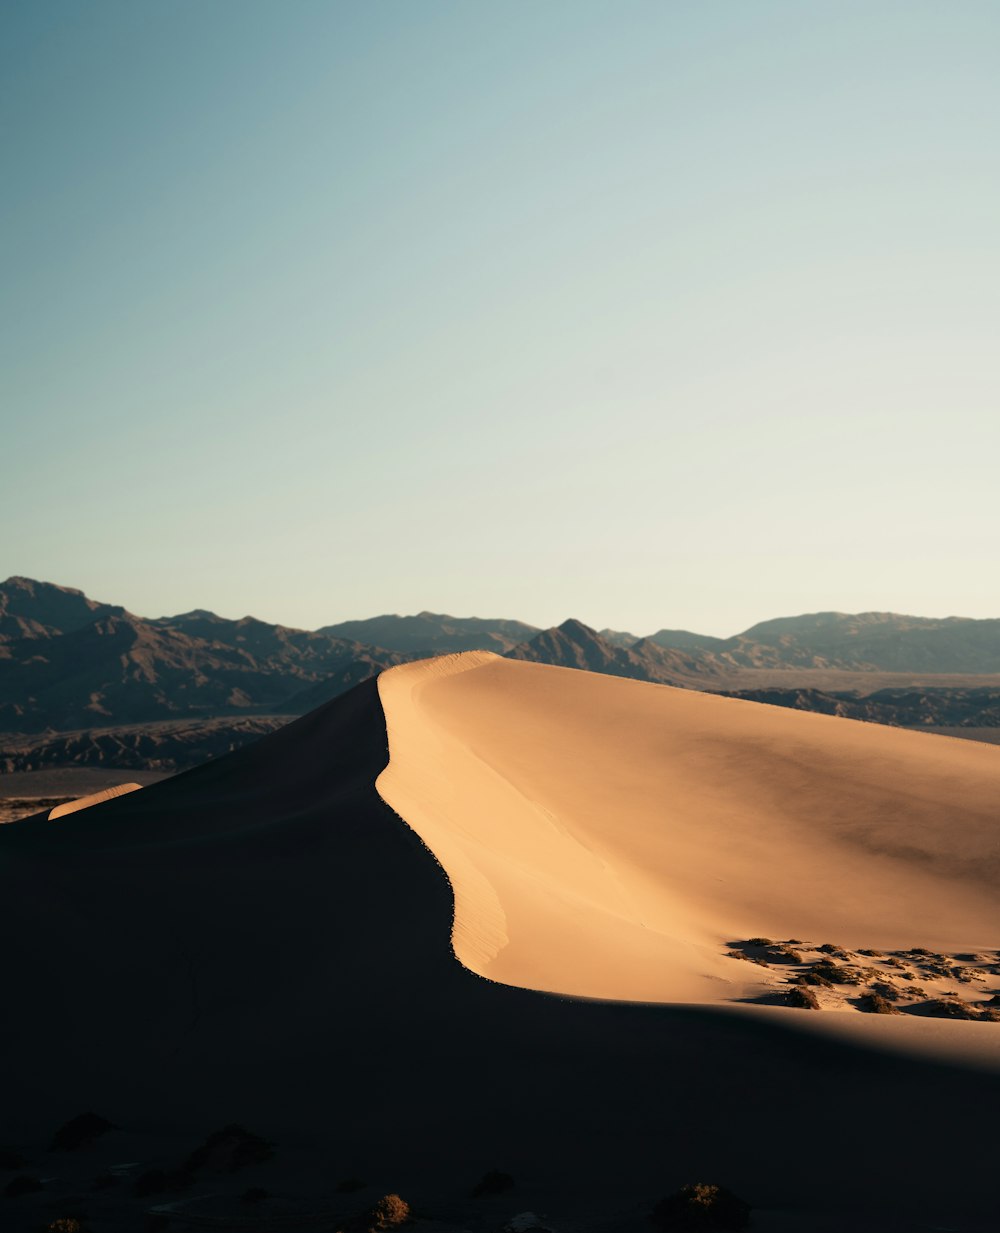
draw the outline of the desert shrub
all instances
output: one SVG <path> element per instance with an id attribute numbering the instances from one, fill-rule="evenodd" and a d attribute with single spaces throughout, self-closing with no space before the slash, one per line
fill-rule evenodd
<path id="1" fill-rule="evenodd" d="M 907 953 L 910 955 L 915 956 L 931 957 L 935 954 L 926 948 L 918 947 L 910 949 Z"/>
<path id="2" fill-rule="evenodd" d="M 782 944 L 776 944 L 768 949 L 768 958 L 779 961 L 799 964 L 804 961 L 803 957 L 801 953 L 786 945 Z"/>
<path id="3" fill-rule="evenodd" d="M 490 1170 L 476 1184 L 471 1191 L 472 1197 L 484 1197 L 502 1193 L 514 1187 L 514 1179 L 510 1174 L 496 1170 Z"/>
<path id="4" fill-rule="evenodd" d="M 890 956 L 883 959 L 883 964 L 897 969 L 902 969 L 905 965 L 900 959 Z"/>
<path id="5" fill-rule="evenodd" d="M 54 1135 L 50 1150 L 70 1151 L 88 1145 L 102 1135 L 115 1128 L 113 1124 L 106 1119 L 92 1112 L 87 1112 L 77 1116 L 58 1129 Z"/>
<path id="6" fill-rule="evenodd" d="M 768 965 L 766 961 L 759 957 L 750 955 L 738 950 L 730 950 L 726 952 L 726 957 L 742 960 L 753 963 L 759 966 L 767 967 Z"/>
<path id="7" fill-rule="evenodd" d="M 883 957 L 883 952 L 875 949 L 867 948 L 863 948 L 858 951 L 859 954 L 869 957 Z"/>
<path id="8" fill-rule="evenodd" d="M 821 1008 L 815 993 L 808 987 L 797 985 L 786 992 L 785 999 L 786 1004 L 792 1007 L 804 1009 L 817 1010 Z"/>
<path id="9" fill-rule="evenodd" d="M 799 985 L 809 985 L 823 987 L 832 987 L 832 981 L 814 968 L 810 968 L 798 975 L 795 979 L 795 983 Z"/>
<path id="10" fill-rule="evenodd" d="M 882 1014 L 897 1014 L 901 1013 L 885 997 L 873 991 L 862 996 L 859 1003 L 861 1010 L 867 1013 Z"/>
<path id="11" fill-rule="evenodd" d="M 80 1219 L 73 1217 L 60 1217 L 49 1223 L 46 1227 L 46 1233 L 83 1233 L 83 1225 Z"/>
<path id="12" fill-rule="evenodd" d="M 954 1019 L 978 1019 L 979 1013 L 975 1008 L 957 998 L 949 998 L 945 999 L 932 999 L 916 1006 L 914 1010 L 927 1016 Z"/>
<path id="13" fill-rule="evenodd" d="M 667 1231 L 691 1231 L 695 1233 L 717 1231 L 721 1233 L 747 1228 L 751 1206 L 724 1188 L 716 1185 L 698 1183 L 687 1186 L 657 1203 L 651 1215 L 652 1222 L 660 1229 Z"/>
<path id="14" fill-rule="evenodd" d="M 12 1179 L 3 1190 L 6 1198 L 16 1198 L 28 1193 L 36 1192 L 42 1189 L 42 1182 L 37 1178 L 31 1175 L 21 1174 Z"/>
<path id="15" fill-rule="evenodd" d="M 849 966 L 840 966 L 827 961 L 821 961 L 812 967 L 811 971 L 826 978 L 830 982 L 836 984 L 859 984 L 863 982 L 863 974 L 856 968 Z"/>
<path id="16" fill-rule="evenodd" d="M 755 937 L 747 940 L 745 945 L 762 947 L 760 946 L 771 946 L 775 944 L 772 939 L 764 937 Z"/>
<path id="17" fill-rule="evenodd" d="M 898 999 L 899 995 L 899 990 L 889 982 L 877 981 L 871 985 L 871 992 L 890 1001 L 894 1001 Z"/>
<path id="18" fill-rule="evenodd" d="M 183 1167 L 187 1171 L 194 1173 L 203 1168 L 210 1168 L 214 1170 L 234 1172 L 245 1167 L 262 1163 L 273 1155 L 272 1144 L 235 1123 L 211 1134 L 200 1147 L 190 1154 Z"/>
<path id="19" fill-rule="evenodd" d="M 396 1228 L 408 1222 L 411 1217 L 410 1205 L 397 1194 L 391 1193 L 380 1198 L 367 1214 L 366 1225 L 369 1231 L 380 1231 Z"/>
<path id="20" fill-rule="evenodd" d="M 980 1011 L 979 1018 L 984 1021 L 995 1022 L 1000 1022 L 1000 1008 L 992 1007 L 987 1007 Z"/>

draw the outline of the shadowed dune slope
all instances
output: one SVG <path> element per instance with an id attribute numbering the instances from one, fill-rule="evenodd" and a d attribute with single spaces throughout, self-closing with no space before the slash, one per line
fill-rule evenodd
<path id="1" fill-rule="evenodd" d="M 944 1064 L 793 1030 L 796 1014 L 577 1000 L 484 981 L 454 960 L 449 943 L 454 904 L 448 882 L 423 842 L 379 797 L 373 785 L 387 762 L 386 728 L 375 682 L 369 682 L 254 745 L 201 768 L 53 821 L 16 822 L 0 828 L 0 928 L 5 939 L 0 1052 L 5 1067 L 1 1141 L 38 1151 L 68 1118 L 88 1108 L 135 1132 L 175 1136 L 178 1156 L 217 1126 L 240 1121 L 287 1149 L 308 1144 L 323 1168 L 378 1178 L 402 1189 L 408 1176 L 439 1194 L 462 1193 L 487 1169 L 501 1165 L 544 1195 L 554 1211 L 637 1210 L 640 1218 L 655 1198 L 697 1177 L 722 1180 L 760 1209 L 846 1213 L 844 1227 L 883 1229 L 887 1211 L 947 1225 L 962 1211 L 986 1228 L 999 1217 L 993 1137 L 983 1131 L 1000 1099 L 1000 1076 L 985 1067 Z M 558 693 L 572 673 L 478 660 L 470 672 L 493 699 L 537 680 Z M 908 1178 L 925 1159 L 919 1186 L 888 1188 L 886 1178 Z M 496 920 L 490 918 L 480 947 L 496 944 Z M 955 1023 L 940 1027 L 989 1033 L 990 1025 Z"/>
<path id="2" fill-rule="evenodd" d="M 512 985 L 616 999 L 714 1001 L 741 997 L 761 975 L 749 964 L 725 957 L 727 940 L 762 935 L 889 949 L 919 946 L 950 951 L 995 947 L 1000 939 L 1000 750 L 968 743 L 570 670 L 515 662 L 480 653 L 405 665 L 382 675 L 379 685 L 388 720 L 391 762 L 378 781 L 380 793 L 424 838 L 449 874 L 456 893 L 455 952 L 471 970 Z"/>

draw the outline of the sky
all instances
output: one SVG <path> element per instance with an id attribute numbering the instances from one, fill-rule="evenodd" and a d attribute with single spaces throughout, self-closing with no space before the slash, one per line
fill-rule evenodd
<path id="1" fill-rule="evenodd" d="M 642 634 L 668 626 L 727 636 L 773 616 L 830 610 L 999 617 L 997 467 L 1000 456 L 1000 6 L 991 1 L 699 0 L 378 0 L 212 0 L 6 0 L 0 11 L 0 578 L 16 573 L 68 585 L 150 617 L 201 607 L 307 628 L 387 612 L 515 617 L 545 627 L 569 617 Z"/>

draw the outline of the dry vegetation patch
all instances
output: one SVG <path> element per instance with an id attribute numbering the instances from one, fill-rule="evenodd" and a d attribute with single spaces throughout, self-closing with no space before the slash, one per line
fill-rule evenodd
<path id="1" fill-rule="evenodd" d="M 659 1201 L 654 1208 L 650 1218 L 656 1227 L 669 1233 L 673 1231 L 697 1233 L 724 1233 L 741 1230 L 748 1226 L 751 1209 L 750 1205 L 725 1188 L 714 1184 L 694 1183 Z"/>
<path id="2" fill-rule="evenodd" d="M 1000 975 L 997 954 L 967 951 L 955 954 L 938 953 L 922 946 L 889 953 L 870 947 L 853 950 L 830 941 L 817 944 L 795 939 L 783 941 L 759 937 L 728 943 L 727 956 L 751 962 L 768 970 L 761 978 L 761 994 L 747 1000 L 807 1009 L 853 1010 L 871 1014 L 906 1014 L 983 1022 L 1000 1022 L 1000 990 L 982 987 L 982 993 L 992 995 L 975 1001 L 975 986 L 984 986 L 991 976 Z"/>
<path id="3" fill-rule="evenodd" d="M 408 1222 L 411 1218 L 411 1212 L 410 1205 L 397 1194 L 391 1193 L 381 1197 L 366 1215 L 366 1227 L 370 1233 L 380 1233 L 384 1230 L 394 1229 Z"/>

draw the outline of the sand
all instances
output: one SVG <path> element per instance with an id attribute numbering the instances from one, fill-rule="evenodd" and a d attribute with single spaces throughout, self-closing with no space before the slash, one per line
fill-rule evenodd
<path id="1" fill-rule="evenodd" d="M 39 1174 L 56 1178 L 36 1206 L 5 1206 L 12 1230 L 58 1216 L 56 1198 L 85 1194 L 90 1224 L 117 1233 L 143 1223 L 128 1186 L 93 1193 L 89 1182 L 106 1160 L 170 1168 L 214 1129 L 238 1121 L 277 1144 L 271 1173 L 214 1180 L 215 1190 L 260 1184 L 305 1208 L 350 1212 L 395 1189 L 448 1228 L 491 1231 L 518 1211 L 539 1210 L 559 1233 L 641 1233 L 655 1199 L 693 1180 L 721 1181 L 749 1200 L 759 1233 L 913 1233 L 936 1226 L 986 1233 L 1000 1222 L 992 1128 L 1000 1077 L 988 1047 L 1000 1025 L 763 1006 L 732 1000 L 779 976 L 723 954 L 726 944 L 759 933 L 860 947 L 959 949 L 993 941 L 988 805 L 996 749 L 473 655 L 387 674 L 229 757 L 46 824 L 28 820 L 0 827 L 0 927 L 7 938 L 0 1054 L 6 1060 L 2 1144 L 19 1149 Z M 122 1127 L 89 1155 L 63 1159 L 45 1150 L 56 1126 L 90 1108 Z M 474 1181 L 496 1167 L 518 1178 L 507 1208 L 468 1199 Z M 336 1181 L 356 1175 L 370 1183 L 362 1203 L 339 1194 Z M 766 890 L 749 876 L 763 858 Z M 572 912 L 575 943 L 558 917 Z M 922 1055 L 901 1038 L 918 1032 Z"/>
<path id="2" fill-rule="evenodd" d="M 48 814 L 48 819 L 52 821 L 116 798 L 141 789 L 143 785 L 133 782 L 126 782 L 113 785 L 98 792 L 68 801 L 51 809 Z"/>
<path id="3" fill-rule="evenodd" d="M 790 967 L 783 956 L 766 968 L 728 957 L 733 941 L 759 937 L 802 940 L 799 950 L 831 942 L 849 950 L 926 948 L 935 953 L 983 952 L 1000 942 L 1000 852 L 995 802 L 1000 798 L 1000 751 L 989 747 L 682 690 L 472 653 L 397 667 L 381 676 L 379 687 L 388 722 L 390 762 L 376 784 L 381 795 L 418 833 L 441 862 L 455 890 L 454 950 L 468 969 L 506 984 L 583 996 L 643 1001 L 729 1003 L 784 987 Z M 989 949 L 965 992 L 981 998 L 998 985 L 997 954 Z M 836 990 L 821 995 L 833 1009 L 854 1009 Z M 909 1019 L 897 1029 L 914 1034 L 926 1026 Z M 958 984 L 938 981 L 932 992 L 958 991 Z M 1000 1045 L 1000 1026 L 983 1029 Z"/>

